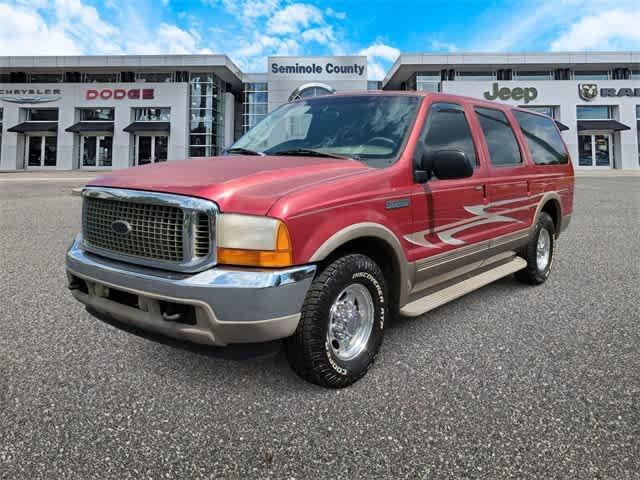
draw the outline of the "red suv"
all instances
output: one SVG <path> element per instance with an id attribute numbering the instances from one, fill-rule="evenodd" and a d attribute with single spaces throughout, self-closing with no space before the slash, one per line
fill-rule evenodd
<path id="1" fill-rule="evenodd" d="M 557 237 L 568 225 L 572 209 L 574 178 L 571 160 L 554 121 L 546 116 L 500 104 L 449 95 L 412 92 L 338 94 L 305 99 L 284 105 L 269 115 L 219 157 L 184 160 L 114 172 L 96 180 L 83 190 L 82 229 L 66 258 L 70 290 L 94 315 L 184 340 L 213 345 L 283 339 L 292 368 L 305 379 L 328 387 L 343 387 L 361 378 L 376 359 L 387 322 L 398 314 L 417 316 L 508 274 L 532 285 L 544 283 L 551 271 Z"/>

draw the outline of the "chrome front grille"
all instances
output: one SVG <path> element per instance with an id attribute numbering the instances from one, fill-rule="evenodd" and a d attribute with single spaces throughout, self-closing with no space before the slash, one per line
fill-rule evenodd
<path id="1" fill-rule="evenodd" d="M 214 239 L 216 206 L 211 202 L 189 197 L 174 195 L 115 189 L 88 188 L 83 193 L 83 206 L 82 229 L 84 246 L 89 251 L 117 259 L 149 266 L 180 271 L 195 271 L 215 263 Z"/>
<path id="2" fill-rule="evenodd" d="M 166 262 L 179 263 L 184 260 L 183 243 L 183 233 L 184 213 L 180 208 L 150 204 L 140 204 L 128 201 L 113 200 L 87 197 L 84 202 L 83 219 L 83 235 L 86 242 L 95 247 L 131 256 L 153 259 Z M 131 227 L 131 232 L 125 235 L 115 232 L 111 225 L 116 221 L 125 222 Z"/>

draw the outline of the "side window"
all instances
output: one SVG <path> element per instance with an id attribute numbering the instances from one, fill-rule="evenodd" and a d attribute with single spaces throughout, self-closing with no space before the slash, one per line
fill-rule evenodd
<path id="1" fill-rule="evenodd" d="M 553 120 L 548 118 L 521 111 L 513 111 L 514 115 L 519 124 L 524 135 L 532 158 L 535 164 L 542 165 L 564 164 L 568 163 L 568 153 Z"/>
<path id="2" fill-rule="evenodd" d="M 485 108 L 474 108 L 482 128 L 487 144 L 492 165 L 499 166 L 518 165 L 522 163 L 521 153 L 514 133 L 505 115 L 502 111 Z"/>
<path id="3" fill-rule="evenodd" d="M 426 153 L 432 153 L 441 150 L 445 150 L 458 149 L 464 151 L 473 165 L 477 165 L 477 157 L 470 128 L 466 119 L 463 108 L 459 104 L 445 103 L 434 103 L 430 108 L 425 128 L 426 132 L 424 138 Z"/>

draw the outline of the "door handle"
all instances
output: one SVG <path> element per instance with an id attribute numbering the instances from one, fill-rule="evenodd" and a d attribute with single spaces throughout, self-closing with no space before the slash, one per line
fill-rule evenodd
<path id="1" fill-rule="evenodd" d="M 477 191 L 484 191 L 484 185 L 477 185 L 473 188 Z"/>

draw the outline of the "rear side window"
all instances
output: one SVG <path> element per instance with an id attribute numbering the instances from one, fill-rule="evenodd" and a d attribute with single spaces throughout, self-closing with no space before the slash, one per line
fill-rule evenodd
<path id="1" fill-rule="evenodd" d="M 477 158 L 470 128 L 461 105 L 450 103 L 434 103 L 430 108 L 428 117 L 425 128 L 426 132 L 424 139 L 426 153 L 430 154 L 442 150 L 448 150 L 459 149 L 466 153 L 472 165 L 477 165 Z"/>
<path id="2" fill-rule="evenodd" d="M 540 165 L 568 164 L 568 154 L 553 120 L 548 118 L 521 111 L 513 111 L 514 115 L 520 126 L 525 138 L 534 163 Z"/>
<path id="3" fill-rule="evenodd" d="M 505 114 L 501 111 L 492 109 L 482 108 L 474 108 L 477 115 L 486 140 L 489 152 L 491 163 L 496 166 L 500 166 L 517 165 L 522 163 L 522 159 L 519 147 L 514 133 Z"/>

